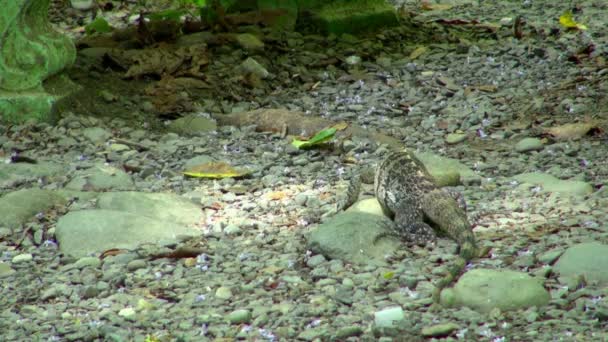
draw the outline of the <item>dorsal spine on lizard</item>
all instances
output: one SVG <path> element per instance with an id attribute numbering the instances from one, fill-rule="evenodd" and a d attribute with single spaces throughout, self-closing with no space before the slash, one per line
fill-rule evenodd
<path id="1" fill-rule="evenodd" d="M 435 229 L 456 241 L 459 245 L 459 256 L 455 262 L 450 268 L 448 273 L 439 283 L 433 296 L 435 301 L 438 301 L 441 290 L 452 283 L 463 271 L 467 263 L 477 255 L 477 249 L 473 232 L 464 209 L 460 207 L 454 196 L 438 187 L 422 162 L 408 151 L 390 152 L 376 169 L 375 184 L 375 194 L 384 212 L 394 219 L 394 234 L 414 243 L 424 243 L 434 241 L 436 235 L 434 230 L 427 222 L 432 223 Z"/>

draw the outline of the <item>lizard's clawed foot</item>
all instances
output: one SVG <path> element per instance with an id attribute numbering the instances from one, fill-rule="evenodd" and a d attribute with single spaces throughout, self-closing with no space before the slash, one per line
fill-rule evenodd
<path id="1" fill-rule="evenodd" d="M 432 303 L 428 310 L 428 311 L 433 313 L 438 312 L 439 312 L 443 309 L 442 308 L 441 304 L 437 303 Z"/>

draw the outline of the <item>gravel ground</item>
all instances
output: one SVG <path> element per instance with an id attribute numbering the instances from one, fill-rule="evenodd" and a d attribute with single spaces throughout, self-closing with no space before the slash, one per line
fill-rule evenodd
<path id="1" fill-rule="evenodd" d="M 188 136 L 160 130 L 145 130 L 139 117 L 130 120 L 97 118 L 76 111 L 66 115 L 57 125 L 27 124 L 0 128 L 0 143 L 6 160 L 14 150 L 45 165 L 40 173 L 6 164 L 0 170 L 3 199 L 20 189 L 87 191 L 92 189 L 72 183 L 81 172 L 101 163 L 129 171 L 126 183 L 114 183 L 91 190 L 152 192 L 183 195 L 204 208 L 205 221 L 200 228 L 204 235 L 165 247 L 145 245 L 101 257 L 74 256 L 57 244 L 57 221 L 68 212 L 94 206 L 95 196 L 69 196 L 69 201 L 34 211 L 40 214 L 0 225 L 0 340 L 107 341 L 295 340 L 314 341 L 412 341 L 423 339 L 482 341 L 607 341 L 608 274 L 601 264 L 606 256 L 596 255 L 597 266 L 580 261 L 583 277 L 559 277 L 551 268 L 570 247 L 593 241 L 607 244 L 607 146 L 601 127 L 605 119 L 606 36 L 603 23 L 604 3 L 583 0 L 575 9 L 575 17 L 590 28 L 585 32 L 565 32 L 556 20 L 569 6 L 551 1 L 469 1 L 444 11 L 421 12 L 414 18 L 420 22 L 459 19 L 499 25 L 491 34 L 481 24 L 454 26 L 449 29 L 468 33 L 468 38 L 401 44 L 402 32 L 397 29 L 360 41 L 289 35 L 293 49 L 271 68 L 273 55 L 257 56 L 277 76 L 258 89 L 243 89 L 242 96 L 256 94 L 258 101 L 204 101 L 202 112 L 249 110 L 257 108 L 284 108 L 372 127 L 403 141 L 405 148 L 457 159 L 477 174 L 457 187 L 467 200 L 471 217 L 479 216 L 475 229 L 480 245 L 492 250 L 471 267 L 519 271 L 539 278 L 551 297 L 545 306 L 480 312 L 464 306 L 430 311 L 430 293 L 454 251 L 454 243 L 442 238 L 435 247 L 404 249 L 386 259 L 385 266 L 357 264 L 312 253 L 307 246 L 307 233 L 330 217 L 348 169 L 377 162 L 386 147 L 356 136 L 344 142 L 343 150 L 296 150 L 278 134 L 256 132 L 253 128 L 222 127 Z M 249 178 L 214 181 L 182 177 L 184 165 L 202 159 L 224 161 L 253 170 Z M 566 140 L 549 129 L 575 122 L 591 123 L 589 133 Z M 515 176 L 533 172 L 579 183 L 560 183 L 556 188 L 519 180 Z M 404 313 L 397 327 L 382 328 L 376 319 L 395 306 Z M 336 55 L 361 57 L 361 61 L 334 66 L 308 66 Z M 198 256 L 156 256 L 185 246 L 199 249 Z M 512 22 L 518 14 L 524 19 L 522 39 L 513 38 Z M 219 75 L 231 68 L 231 60 L 219 60 L 208 67 Z M 145 106 L 136 100 L 122 98 L 114 106 Z M 415 59 L 410 54 L 422 46 L 427 49 Z M 50 171 L 47 162 L 60 166 L 60 171 Z M 405 2 L 404 9 L 415 9 L 416 2 Z M 592 193 L 577 193 L 579 184 Z M 439 32 L 443 40 L 451 32 Z"/>

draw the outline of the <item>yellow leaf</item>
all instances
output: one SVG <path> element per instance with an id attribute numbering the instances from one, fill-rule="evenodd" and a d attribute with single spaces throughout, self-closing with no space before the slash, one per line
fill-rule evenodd
<path id="1" fill-rule="evenodd" d="M 192 177 L 205 178 L 221 179 L 222 178 L 232 178 L 241 177 L 246 175 L 250 173 L 250 171 L 245 169 L 241 170 L 234 169 L 233 167 L 228 164 L 224 162 L 210 162 L 208 163 L 202 164 L 195 166 L 190 169 L 183 172 L 184 175 Z"/>
<path id="2" fill-rule="evenodd" d="M 286 197 L 287 196 L 286 192 L 282 191 L 276 191 L 265 194 L 265 197 L 270 200 L 280 200 Z"/>
<path id="3" fill-rule="evenodd" d="M 587 30 L 586 26 L 577 22 L 573 19 L 573 15 L 571 11 L 569 10 L 565 12 L 559 17 L 559 23 L 564 27 L 570 29 Z"/>

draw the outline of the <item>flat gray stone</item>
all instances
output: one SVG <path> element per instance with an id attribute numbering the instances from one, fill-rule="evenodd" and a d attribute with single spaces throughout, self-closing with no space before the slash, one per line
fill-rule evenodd
<path id="1" fill-rule="evenodd" d="M 449 133 L 445 138 L 446 143 L 449 144 L 457 144 L 467 139 L 467 134 L 463 133 Z"/>
<path id="2" fill-rule="evenodd" d="M 538 172 L 533 172 L 529 173 L 523 173 L 512 177 L 519 182 L 532 184 L 541 186 L 543 192 L 550 192 L 576 196 L 583 196 L 591 194 L 593 191 L 593 187 L 589 184 L 585 182 L 579 181 L 561 180 L 549 174 Z"/>
<path id="3" fill-rule="evenodd" d="M 443 337 L 448 336 L 454 331 L 459 329 L 459 326 L 457 324 L 450 322 L 446 323 L 423 327 L 421 331 L 421 335 L 425 337 Z"/>
<path id="4" fill-rule="evenodd" d="M 541 279 L 534 278 L 525 273 L 507 270 L 473 269 L 462 275 L 453 288 L 444 289 L 441 294 L 441 304 L 450 307 L 466 306 L 480 312 L 488 312 L 496 308 L 505 311 L 517 310 L 534 306 L 539 307 L 546 305 L 550 299 L 550 295 L 543 286 Z"/>
<path id="5" fill-rule="evenodd" d="M 153 219 L 176 223 L 193 227 L 198 226 L 205 222 L 205 216 L 200 206 L 182 196 L 166 193 L 121 192 L 108 192 L 100 195 L 97 204 L 97 208 L 102 209 L 124 211 L 140 216 L 145 216 Z"/>
<path id="6" fill-rule="evenodd" d="M 515 149 L 516 151 L 521 153 L 525 152 L 543 150 L 544 146 L 541 140 L 537 138 L 532 138 L 528 137 L 521 140 L 515 145 Z"/>
<path id="7" fill-rule="evenodd" d="M 562 276 L 571 277 L 583 276 L 587 282 L 594 283 L 601 285 L 608 285 L 608 269 L 606 265 L 608 265 L 608 245 L 595 242 L 590 243 L 584 243 L 575 245 L 567 249 L 554 266 L 554 271 Z"/>
<path id="8" fill-rule="evenodd" d="M 263 50 L 265 45 L 259 38 L 254 35 L 250 33 L 244 33 L 240 34 L 236 34 L 236 41 L 240 46 L 249 51 L 254 51 Z"/>
<path id="9" fill-rule="evenodd" d="M 385 228 L 388 218 L 377 215 L 352 211 L 339 213 L 320 225 L 308 234 L 308 248 L 317 253 L 331 259 L 340 259 L 346 262 L 362 264 L 368 264 L 381 265 L 385 264 L 385 257 L 403 246 L 398 239 L 388 238 L 379 239 L 375 244 L 371 243 L 377 235 L 386 232 Z"/>
<path id="10" fill-rule="evenodd" d="M 263 79 L 267 78 L 270 74 L 266 69 L 253 58 L 252 57 L 248 57 L 245 61 L 241 63 L 240 67 L 244 72 L 248 72 L 253 74 Z"/>
<path id="11" fill-rule="evenodd" d="M 201 231 L 195 228 L 191 228 L 172 222 L 157 220 L 148 217 L 115 210 L 95 209 L 70 212 L 58 219 L 56 226 L 56 236 L 61 252 L 76 257 L 95 255 L 112 248 L 127 249 L 135 249 L 138 245 L 153 243 L 161 246 L 176 243 L 182 238 L 192 237 L 201 235 Z"/>
<path id="12" fill-rule="evenodd" d="M 66 189 L 82 191 L 98 191 L 121 190 L 131 190 L 135 188 L 133 181 L 130 175 L 120 169 L 111 166 L 103 165 L 95 165 L 92 168 L 78 171 L 74 177 L 65 187 Z"/>
<path id="13" fill-rule="evenodd" d="M 82 129 L 81 135 L 88 139 L 90 141 L 95 144 L 101 144 L 106 142 L 112 135 L 110 132 L 102 128 L 98 127 L 89 127 Z"/>
<path id="14" fill-rule="evenodd" d="M 435 179 L 436 183 L 440 186 L 452 186 L 460 184 L 466 180 L 467 182 L 479 180 L 481 177 L 468 167 L 457 160 L 440 156 L 435 154 L 425 152 L 423 153 L 415 153 L 415 155 L 425 166 L 429 172 Z"/>

